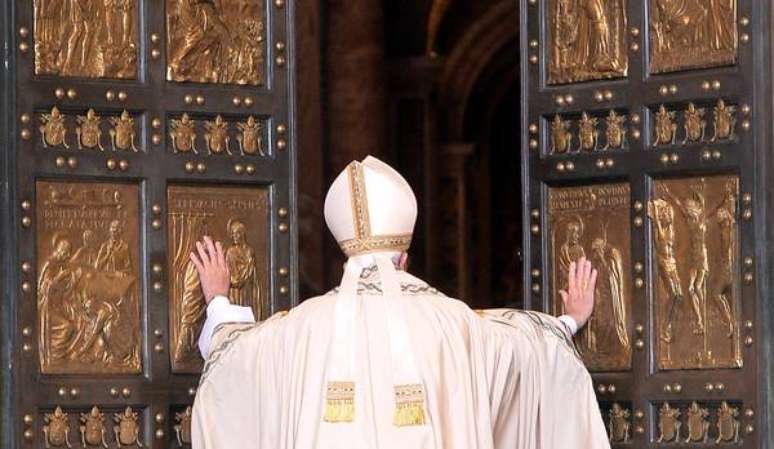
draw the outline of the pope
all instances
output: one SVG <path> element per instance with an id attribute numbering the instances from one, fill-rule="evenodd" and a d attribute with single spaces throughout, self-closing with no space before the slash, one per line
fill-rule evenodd
<path id="1" fill-rule="evenodd" d="M 192 432 L 193 449 L 414 449 L 601 449 L 610 447 L 589 375 L 572 343 L 572 335 L 587 322 L 592 311 L 597 273 L 584 258 L 570 264 L 567 275 L 569 289 L 560 292 L 566 314 L 557 318 L 537 312 L 506 309 L 475 311 L 406 272 L 407 256 L 417 215 L 417 202 L 409 185 L 399 173 L 374 157 L 352 162 L 334 181 L 325 200 L 325 222 L 348 258 L 340 286 L 324 295 L 306 300 L 287 313 L 278 313 L 256 324 L 251 309 L 230 304 L 228 267 L 221 244 L 206 237 L 190 256 L 197 269 L 207 306 L 207 318 L 198 343 L 206 361 L 193 409 Z"/>

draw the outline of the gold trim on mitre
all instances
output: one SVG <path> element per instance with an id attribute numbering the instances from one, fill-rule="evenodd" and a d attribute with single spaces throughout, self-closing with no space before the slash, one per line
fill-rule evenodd
<path id="1" fill-rule="evenodd" d="M 358 255 L 384 251 L 398 251 L 402 252 L 408 250 L 410 246 L 412 237 L 409 233 L 404 235 L 400 235 L 382 236 L 347 240 L 339 242 L 341 249 L 348 257 L 352 257 Z"/>
<path id="2" fill-rule="evenodd" d="M 355 238 L 338 242 L 343 252 L 349 257 L 375 252 L 386 251 L 405 251 L 409 249 L 413 234 L 404 234 L 376 236 L 372 235 L 363 165 L 359 161 L 354 161 L 347 166 L 349 182 L 352 212 L 354 224 Z"/>

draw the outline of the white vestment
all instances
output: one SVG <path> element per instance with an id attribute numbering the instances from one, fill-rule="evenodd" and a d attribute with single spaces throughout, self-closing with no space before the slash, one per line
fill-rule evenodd
<path id="1" fill-rule="evenodd" d="M 194 449 L 399 449 L 518 449 L 610 448 L 589 374 L 579 358 L 564 325 L 557 319 L 541 313 L 503 309 L 475 312 L 459 301 L 444 296 L 422 281 L 406 273 L 398 272 L 403 295 L 385 300 L 403 302 L 412 350 L 427 394 L 425 426 L 396 427 L 393 423 L 393 370 L 379 273 L 375 266 L 364 269 L 358 287 L 356 362 L 355 420 L 350 423 L 329 423 L 322 420 L 325 403 L 327 357 L 331 346 L 336 298 L 335 292 L 308 300 L 286 314 L 277 314 L 262 323 L 223 323 L 215 330 L 196 399 L 192 426 Z"/>

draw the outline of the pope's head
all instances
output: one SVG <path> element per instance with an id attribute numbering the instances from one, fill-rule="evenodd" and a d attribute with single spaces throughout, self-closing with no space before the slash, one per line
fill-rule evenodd
<path id="1" fill-rule="evenodd" d="M 391 253 L 398 264 L 401 259 L 405 265 L 405 255 L 400 255 L 408 250 L 417 216 L 417 204 L 415 196 L 407 181 L 395 170 L 385 163 L 369 155 L 362 162 L 352 161 L 335 180 L 327 193 L 324 210 L 326 222 L 329 229 L 347 256 L 352 257 L 375 253 Z"/>

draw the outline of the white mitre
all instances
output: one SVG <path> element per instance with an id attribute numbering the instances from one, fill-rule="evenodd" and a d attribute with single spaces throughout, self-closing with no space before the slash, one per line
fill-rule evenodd
<path id="1" fill-rule="evenodd" d="M 372 156 L 368 156 L 362 162 L 352 161 L 334 181 L 327 194 L 324 207 L 324 213 L 327 225 L 342 249 L 348 257 L 377 252 L 405 251 L 409 248 L 417 215 L 417 205 L 416 198 L 409 184 L 400 174 L 387 164 Z"/>

